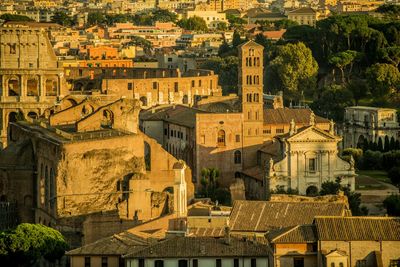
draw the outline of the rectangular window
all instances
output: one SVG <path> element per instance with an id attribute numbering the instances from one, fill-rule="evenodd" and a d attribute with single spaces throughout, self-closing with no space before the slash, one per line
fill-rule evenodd
<path id="1" fill-rule="evenodd" d="M 257 266 L 257 262 L 255 258 L 252 258 L 251 261 L 251 267 L 256 267 Z"/>
<path id="2" fill-rule="evenodd" d="M 201 144 L 205 144 L 205 135 L 201 135 L 201 139 L 200 137 L 201 140 Z"/>
<path id="3" fill-rule="evenodd" d="M 239 259 L 234 259 L 234 267 L 239 267 Z"/>
<path id="4" fill-rule="evenodd" d="M 173 130 L 171 130 L 170 133 L 170 137 L 173 137 Z"/>
<path id="5" fill-rule="evenodd" d="M 195 87 L 195 82 L 196 81 L 192 80 L 191 85 L 192 88 Z"/>
<path id="6" fill-rule="evenodd" d="M 315 172 L 316 170 L 316 160 L 315 158 L 311 158 L 311 160 L 310 158 L 308 162 L 309 164 L 309 171 L 311 172 Z"/>
<path id="7" fill-rule="evenodd" d="M 90 267 L 91 265 L 91 258 L 89 257 L 85 257 L 84 262 L 84 266 L 86 267 Z"/>
<path id="8" fill-rule="evenodd" d="M 16 44 L 10 44 L 10 54 L 16 54 Z"/>
<path id="9" fill-rule="evenodd" d="M 132 90 L 133 86 L 134 85 L 130 82 L 129 84 L 128 82 L 127 88 L 128 90 Z"/>
<path id="10" fill-rule="evenodd" d="M 164 135 L 167 136 L 168 134 L 168 130 L 166 129 L 164 129 Z"/>
<path id="11" fill-rule="evenodd" d="M 238 142 L 240 142 L 240 135 L 236 135 L 235 137 L 235 141 Z"/>
<path id="12" fill-rule="evenodd" d="M 142 259 L 139 259 L 138 263 L 138 267 L 145 267 L 145 260 L 141 258 Z"/>
<path id="13" fill-rule="evenodd" d="M 200 79 L 198 82 L 198 86 L 201 87 L 202 83 L 202 81 Z"/>
<path id="14" fill-rule="evenodd" d="M 177 92 L 178 92 L 179 88 L 178 82 L 175 82 L 174 85 L 174 91 Z"/>
<path id="15" fill-rule="evenodd" d="M 279 134 L 277 133 L 281 134 L 279 133 L 284 133 L 284 129 L 282 128 L 278 129 L 276 129 L 276 133 Z"/>
<path id="16" fill-rule="evenodd" d="M 295 258 L 293 259 L 294 261 L 293 267 L 304 267 L 304 258 Z"/>
<path id="17" fill-rule="evenodd" d="M 216 259 L 216 267 L 222 267 L 222 263 L 221 259 Z"/>
<path id="18" fill-rule="evenodd" d="M 153 89 L 158 89 L 158 83 L 157 82 L 153 82 Z"/>
<path id="19" fill-rule="evenodd" d="M 108 257 L 102 257 L 101 260 L 101 267 L 108 267 Z"/>
<path id="20" fill-rule="evenodd" d="M 178 267 L 188 267 L 188 261 L 186 260 L 182 260 L 184 259 L 178 261 Z"/>
<path id="21" fill-rule="evenodd" d="M 162 260 L 155 260 L 154 265 L 154 267 L 164 267 L 164 261 Z"/>
<path id="22" fill-rule="evenodd" d="M 198 267 L 198 259 L 193 259 L 192 263 L 192 267 Z"/>
<path id="23" fill-rule="evenodd" d="M 81 69 L 79 69 L 79 76 L 82 76 L 83 74 L 83 70 Z"/>

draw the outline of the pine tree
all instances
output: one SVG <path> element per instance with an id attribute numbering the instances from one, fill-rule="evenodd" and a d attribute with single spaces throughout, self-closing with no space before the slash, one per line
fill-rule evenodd
<path id="1" fill-rule="evenodd" d="M 384 141 L 384 150 L 385 152 L 390 151 L 391 147 L 390 149 L 390 141 L 388 136 L 386 134 Z"/>

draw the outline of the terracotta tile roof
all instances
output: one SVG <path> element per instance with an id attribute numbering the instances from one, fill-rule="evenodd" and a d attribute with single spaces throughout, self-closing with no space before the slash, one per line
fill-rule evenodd
<path id="1" fill-rule="evenodd" d="M 295 14 L 311 14 L 309 13 L 315 14 L 317 11 L 309 7 L 304 7 L 297 9 L 290 12 L 288 13 Z"/>
<path id="2" fill-rule="evenodd" d="M 253 201 L 239 200 L 234 202 L 234 203 L 229 223 L 232 231 L 251 232 L 266 232 L 275 229 L 303 224 L 311 224 L 315 216 L 320 216 L 324 215 L 329 216 L 344 216 L 346 213 L 346 205 L 343 203 L 321 202 L 291 202 L 285 201 L 281 202 L 275 201 Z"/>
<path id="3" fill-rule="evenodd" d="M 315 225 L 311 225 L 307 224 L 308 225 L 300 225 L 286 229 L 279 230 L 268 233 L 267 236 L 268 240 L 272 243 L 313 243 L 317 241 L 317 239 Z"/>
<path id="4" fill-rule="evenodd" d="M 122 255 L 137 249 L 142 249 L 146 244 L 147 246 L 147 241 L 128 232 L 122 232 L 122 233 L 101 239 L 95 242 L 67 252 L 66 255 L 72 256 L 77 255 Z"/>
<path id="5" fill-rule="evenodd" d="M 220 237 L 224 236 L 225 231 L 224 228 L 191 228 L 189 229 L 189 233 L 191 236 L 202 237 Z"/>
<path id="6" fill-rule="evenodd" d="M 263 181 L 263 180 L 265 173 L 265 172 L 262 167 L 257 165 L 258 166 L 256 166 L 243 170 L 241 173 L 247 176 L 255 178 L 256 180 Z"/>
<path id="7" fill-rule="evenodd" d="M 239 257 L 244 256 L 249 257 L 268 256 L 268 248 L 264 245 L 242 239 L 230 238 L 229 245 L 225 238 L 201 237 L 177 237 L 162 241 L 148 246 L 144 249 L 129 254 L 124 256 L 126 258 L 179 258 L 222 257 Z"/>
<path id="8" fill-rule="evenodd" d="M 270 39 L 274 39 L 278 40 L 278 39 L 282 38 L 283 35 L 286 31 L 286 29 L 281 29 L 283 30 L 273 31 L 266 31 L 262 33 L 265 37 Z"/>
<path id="9" fill-rule="evenodd" d="M 149 109 L 140 113 L 140 119 L 144 121 L 156 121 L 161 120 L 173 123 L 179 125 L 188 126 L 186 127 L 194 128 L 196 120 L 195 119 L 197 113 L 209 113 L 206 111 L 181 105 L 175 105 L 177 106 L 160 107 L 153 110 Z"/>
<path id="10" fill-rule="evenodd" d="M 296 124 L 308 124 L 310 121 L 311 109 L 300 109 L 280 108 L 275 109 L 264 109 L 264 124 L 289 124 L 293 118 Z M 315 116 L 315 123 L 329 123 L 329 120 L 325 118 L 319 116 Z"/>
<path id="11" fill-rule="evenodd" d="M 336 240 L 373 240 L 396 241 L 400 241 L 400 218 L 380 217 L 324 217 L 315 217 L 315 223 L 318 235 L 318 239 L 323 241 Z"/>

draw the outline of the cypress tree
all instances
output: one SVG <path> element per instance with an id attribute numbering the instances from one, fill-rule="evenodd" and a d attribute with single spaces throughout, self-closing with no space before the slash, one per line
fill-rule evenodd
<path id="1" fill-rule="evenodd" d="M 377 150 L 382 152 L 383 150 L 383 144 L 382 139 L 380 136 L 378 140 Z"/>

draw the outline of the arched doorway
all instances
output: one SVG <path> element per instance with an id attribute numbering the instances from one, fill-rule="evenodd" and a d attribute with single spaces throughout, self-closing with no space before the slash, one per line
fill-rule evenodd
<path id="1" fill-rule="evenodd" d="M 113 114 L 110 110 L 106 109 L 102 111 L 104 112 L 103 113 L 102 122 L 101 123 L 102 127 L 107 128 L 112 128 L 113 122 Z"/>
<path id="2" fill-rule="evenodd" d="M 182 101 L 183 104 L 188 104 L 189 100 L 188 102 L 188 96 L 186 95 L 184 95 Z"/>
<path id="3" fill-rule="evenodd" d="M 142 102 L 142 106 L 146 106 L 145 107 L 148 105 L 147 100 L 147 98 L 143 96 L 144 97 L 140 97 L 140 101 Z"/>
<path id="4" fill-rule="evenodd" d="M 16 112 L 10 112 L 8 118 L 8 122 L 11 123 L 9 122 L 14 122 L 18 121 L 18 113 Z"/>
<path id="5" fill-rule="evenodd" d="M 313 185 L 309 186 L 306 190 L 306 195 L 309 196 L 317 196 L 318 194 L 318 188 L 316 186 Z"/>
<path id="6" fill-rule="evenodd" d="M 357 148 L 364 148 L 366 144 L 367 140 L 366 139 L 363 135 L 360 135 L 358 138 L 357 144 Z"/>

